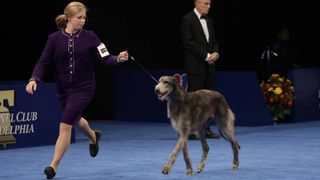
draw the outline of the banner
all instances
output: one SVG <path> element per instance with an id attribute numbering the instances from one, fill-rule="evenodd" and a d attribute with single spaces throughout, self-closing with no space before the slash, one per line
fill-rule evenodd
<path id="1" fill-rule="evenodd" d="M 1 80 L 0 91 L 0 149 L 8 149 L 24 147 L 28 147 L 46 145 L 54 145 L 59 133 L 59 128 L 61 113 L 60 109 L 56 96 L 56 88 L 54 83 L 39 83 L 36 93 L 32 95 L 28 94 L 25 90 L 25 84 L 19 83 L 15 84 L 9 82 L 6 86 Z M 74 129 L 72 135 L 72 142 L 75 141 Z"/>
<path id="2" fill-rule="evenodd" d="M 308 68 L 304 69 L 299 69 L 291 70 L 288 77 L 292 80 L 295 90 L 295 98 L 293 108 L 293 121 L 296 122 L 316 120 L 320 120 L 320 68 Z"/>

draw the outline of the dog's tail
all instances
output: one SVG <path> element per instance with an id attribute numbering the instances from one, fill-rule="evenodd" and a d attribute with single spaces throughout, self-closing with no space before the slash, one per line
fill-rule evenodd
<path id="1" fill-rule="evenodd" d="M 229 107 L 225 109 L 224 108 L 224 113 L 221 114 L 221 116 L 218 121 L 219 127 L 219 132 L 222 137 L 226 140 L 234 144 L 240 149 L 240 146 L 237 141 L 235 137 L 234 130 L 234 126 L 235 116 L 231 109 Z"/>
<path id="2" fill-rule="evenodd" d="M 233 134 L 234 132 L 234 124 L 235 116 L 233 112 L 232 112 L 230 108 L 224 108 L 219 111 L 224 113 L 219 114 L 219 116 L 217 117 L 219 125 L 219 131 L 221 136 L 227 140 L 229 140 L 228 138 L 229 134 Z"/>

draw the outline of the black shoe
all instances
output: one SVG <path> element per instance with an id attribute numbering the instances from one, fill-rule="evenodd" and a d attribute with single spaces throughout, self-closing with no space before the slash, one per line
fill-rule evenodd
<path id="1" fill-rule="evenodd" d="M 206 138 L 215 139 L 219 139 L 220 137 L 220 135 L 212 132 L 208 130 L 206 133 Z"/>
<path id="2" fill-rule="evenodd" d="M 53 167 L 49 166 L 44 169 L 44 173 L 47 177 L 47 179 L 53 179 L 53 178 L 56 174 L 55 169 Z"/>
<path id="3" fill-rule="evenodd" d="M 101 133 L 99 130 L 94 130 L 95 132 L 96 140 L 95 144 L 89 144 L 89 150 L 91 157 L 94 157 L 98 154 L 99 150 L 99 144 L 98 144 L 102 134 Z"/>

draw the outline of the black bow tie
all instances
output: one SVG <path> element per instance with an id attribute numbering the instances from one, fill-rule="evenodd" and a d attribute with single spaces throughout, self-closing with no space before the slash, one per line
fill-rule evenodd
<path id="1" fill-rule="evenodd" d="M 200 19 L 205 19 L 205 20 L 209 17 L 205 15 L 201 15 Z"/>

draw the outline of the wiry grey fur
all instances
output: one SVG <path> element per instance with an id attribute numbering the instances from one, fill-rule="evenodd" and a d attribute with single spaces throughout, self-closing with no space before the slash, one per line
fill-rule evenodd
<path id="1" fill-rule="evenodd" d="M 155 91 L 161 101 L 167 101 L 168 111 L 172 127 L 177 131 L 179 137 L 176 145 L 162 170 L 162 174 L 168 174 L 178 154 L 183 150 L 183 154 L 186 165 L 186 174 L 191 176 L 193 171 L 188 151 L 187 142 L 189 134 L 193 133 L 197 135 L 201 142 L 203 151 L 200 163 L 197 168 L 198 173 L 202 172 L 205 166 L 206 161 L 209 148 L 205 136 L 206 130 L 211 120 L 214 118 L 219 129 L 220 135 L 225 139 L 230 142 L 233 152 L 233 160 L 231 168 L 233 170 L 237 169 L 239 165 L 239 161 L 238 156 L 240 148 L 235 137 L 234 130 L 234 115 L 223 95 L 216 91 L 208 90 L 200 90 L 188 93 L 183 88 L 177 81 L 175 77 L 171 76 L 163 76 L 159 79 L 159 83 L 155 87 Z"/>

